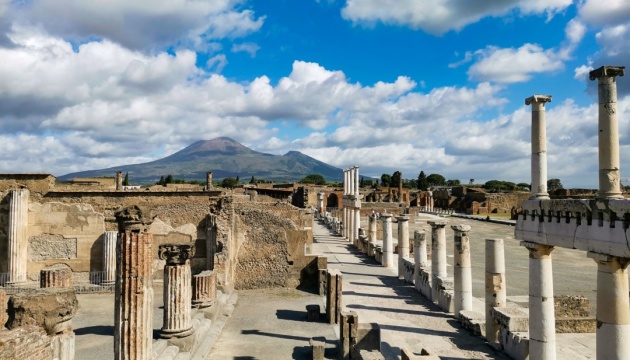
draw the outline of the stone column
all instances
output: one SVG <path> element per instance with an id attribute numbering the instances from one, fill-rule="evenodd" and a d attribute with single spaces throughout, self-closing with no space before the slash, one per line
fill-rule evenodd
<path id="1" fill-rule="evenodd" d="M 427 267 L 427 260 L 426 243 L 425 232 L 422 230 L 415 230 L 414 233 L 414 284 L 419 284 L 420 273 L 420 269 Z"/>
<path id="2" fill-rule="evenodd" d="M 393 250 L 392 223 L 392 214 L 388 213 L 381 214 L 383 225 L 383 256 L 382 265 L 387 268 L 393 267 Z"/>
<path id="3" fill-rule="evenodd" d="M 203 308 L 213 305 L 216 299 L 216 287 L 217 277 L 214 271 L 207 270 L 193 276 L 192 289 L 192 304 L 194 307 Z"/>
<path id="4" fill-rule="evenodd" d="M 368 218 L 369 223 L 368 224 L 368 241 L 372 243 L 377 241 L 377 223 L 376 214 L 371 214 Z"/>
<path id="5" fill-rule="evenodd" d="M 5 325 L 8 319 L 7 312 L 7 297 L 5 291 L 1 290 L 0 291 L 0 330 L 1 332 L 4 328 L 5 330 Z"/>
<path id="6" fill-rule="evenodd" d="M 449 223 L 445 220 L 433 220 L 427 222 L 432 228 L 432 264 L 431 268 L 432 290 L 432 300 L 436 301 L 438 290 L 436 285 L 440 283 L 435 279 L 439 277 L 443 278 L 447 277 L 447 262 L 446 245 L 445 226 Z"/>
<path id="7" fill-rule="evenodd" d="M 206 175 L 206 189 L 208 190 L 212 190 L 213 188 L 213 173 L 211 172 L 207 172 Z"/>
<path id="8" fill-rule="evenodd" d="M 598 265 L 597 280 L 597 306 L 596 315 L 598 327 L 596 333 L 596 358 L 615 360 L 627 359 L 630 353 L 630 309 L 628 281 L 628 273 L 627 269 L 630 259 L 589 252 L 588 256 L 596 261 Z"/>
<path id="9" fill-rule="evenodd" d="M 214 265 L 215 257 L 217 250 L 217 234 L 218 230 L 217 225 L 217 215 L 213 214 L 208 214 L 206 220 L 206 259 L 207 263 L 206 268 L 208 270 L 214 270 Z"/>
<path id="10" fill-rule="evenodd" d="M 194 330 L 191 323 L 191 300 L 192 296 L 190 259 L 193 257 L 195 249 L 194 245 L 184 244 L 165 244 L 159 246 L 159 250 L 158 255 L 161 260 L 165 260 L 166 264 L 164 268 L 164 286 L 163 299 L 164 303 L 163 324 L 160 335 L 163 338 L 180 338 L 190 335 Z"/>
<path id="11" fill-rule="evenodd" d="M 354 244 L 355 240 L 354 239 L 354 229 L 355 223 L 354 221 L 355 213 L 353 208 L 349 207 L 348 210 L 348 232 L 347 230 L 348 236 L 348 241 Z"/>
<path id="12" fill-rule="evenodd" d="M 552 263 L 550 254 L 555 247 L 546 245 L 522 241 L 521 245 L 527 248 L 529 252 L 529 332 L 530 339 L 529 346 L 530 359 L 539 359 L 552 360 L 556 359 L 555 322 Z"/>
<path id="13" fill-rule="evenodd" d="M 462 311 L 468 311 L 473 310 L 472 281 L 472 277 L 470 253 L 470 242 L 468 234 L 472 228 L 468 225 L 461 224 L 450 226 L 454 231 L 454 315 L 457 319 Z"/>
<path id="14" fill-rule="evenodd" d="M 8 284 L 18 284 L 26 282 L 27 270 L 27 256 L 28 240 L 27 235 L 28 217 L 29 189 L 19 189 L 10 191 L 8 234 L 8 262 Z"/>
<path id="15" fill-rule="evenodd" d="M 603 199 L 606 198 L 623 198 L 620 181 L 619 140 L 617 114 L 617 99 L 616 76 L 624 76 L 624 67 L 608 66 L 604 66 L 588 73 L 591 80 L 598 79 L 599 117 L 598 123 L 599 163 L 599 186 L 598 197 Z"/>
<path id="16" fill-rule="evenodd" d="M 147 360 L 152 359 L 153 317 L 153 303 L 152 270 L 153 255 L 152 248 L 153 237 L 150 233 L 125 231 L 117 240 L 117 252 L 115 301 L 114 350 L 116 360 Z"/>
<path id="17" fill-rule="evenodd" d="M 486 338 L 489 344 L 496 347 L 499 346 L 499 327 L 493 318 L 491 312 L 494 307 L 504 307 L 507 305 L 506 301 L 507 289 L 505 273 L 504 246 L 504 239 L 486 239 L 486 244 L 485 248 L 486 253 L 485 264 L 485 294 Z"/>
<path id="18" fill-rule="evenodd" d="M 398 190 L 399 202 L 403 203 L 403 192 L 402 194 L 403 186 L 403 181 L 402 172 L 400 172 L 400 176 L 398 186 Z"/>
<path id="19" fill-rule="evenodd" d="M 122 190 L 123 188 L 123 182 L 122 171 L 117 171 L 116 174 L 116 190 Z"/>
<path id="20" fill-rule="evenodd" d="M 355 233 L 354 234 L 357 245 L 358 245 L 359 241 L 359 230 L 361 226 L 361 219 L 360 221 L 361 213 L 360 214 L 361 209 L 359 208 L 355 208 L 354 211 L 354 229 Z"/>
<path id="21" fill-rule="evenodd" d="M 111 285 L 115 283 L 116 275 L 116 244 L 118 236 L 118 231 L 106 231 L 103 235 L 103 272 L 102 285 Z"/>
<path id="22" fill-rule="evenodd" d="M 318 211 L 320 216 L 325 213 L 324 202 L 324 193 L 320 192 L 319 194 L 318 192 Z"/>
<path id="23" fill-rule="evenodd" d="M 526 105 L 532 105 L 531 149 L 532 151 L 531 160 L 531 180 L 530 199 L 550 199 L 547 190 L 547 160 L 546 137 L 545 102 L 551 102 L 551 95 L 535 95 L 524 100 Z"/>
<path id="24" fill-rule="evenodd" d="M 404 279 L 404 263 L 403 259 L 409 257 L 409 215 L 404 215 L 397 217 L 398 225 L 398 279 Z"/>
<path id="25" fill-rule="evenodd" d="M 49 269 L 44 269 L 40 271 L 40 287 L 43 288 L 60 287 L 65 288 L 72 287 L 72 270 L 65 268 L 53 268 Z"/>

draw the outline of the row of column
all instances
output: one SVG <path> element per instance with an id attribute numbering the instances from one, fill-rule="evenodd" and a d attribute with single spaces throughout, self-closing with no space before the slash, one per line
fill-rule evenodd
<path id="1" fill-rule="evenodd" d="M 358 241 L 359 237 L 360 219 L 360 214 L 361 204 L 359 188 L 359 166 L 354 166 L 354 167 L 344 170 L 344 183 L 343 206 L 343 236 L 355 245 Z"/>

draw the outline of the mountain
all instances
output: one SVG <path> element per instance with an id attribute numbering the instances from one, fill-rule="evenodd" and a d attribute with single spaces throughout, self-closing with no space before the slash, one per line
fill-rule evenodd
<path id="1" fill-rule="evenodd" d="M 283 155 L 273 155 L 255 151 L 227 137 L 221 137 L 216 139 L 198 141 L 180 151 L 161 159 L 146 163 L 120 166 L 105 169 L 85 171 L 67 174 L 59 177 L 59 181 L 70 180 L 76 177 L 91 177 L 114 176 L 117 171 L 128 172 L 131 183 L 153 183 L 158 181 L 161 176 L 171 175 L 175 178 L 182 178 L 188 180 L 205 180 L 205 173 L 212 170 L 214 179 L 239 176 L 241 181 L 248 181 L 253 176 L 259 179 L 279 181 L 297 181 L 310 174 L 320 174 L 328 181 L 343 181 L 343 170 L 329 165 L 296 151 L 291 151 Z"/>

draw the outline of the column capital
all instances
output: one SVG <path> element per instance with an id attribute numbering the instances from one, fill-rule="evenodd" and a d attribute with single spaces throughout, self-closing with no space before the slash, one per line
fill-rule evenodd
<path id="1" fill-rule="evenodd" d="M 433 228 L 445 227 L 448 223 L 448 221 L 446 220 L 432 220 L 426 222 Z"/>
<path id="2" fill-rule="evenodd" d="M 550 95 L 543 95 L 537 94 L 532 96 L 525 99 L 525 105 L 529 105 L 533 103 L 542 103 L 551 102 L 552 100 L 552 96 Z"/>
<path id="3" fill-rule="evenodd" d="M 622 268 L 626 268 L 630 263 L 630 258 L 621 257 L 610 255 L 592 252 L 588 252 L 587 257 L 592 259 L 599 264 L 604 265 L 615 262 L 618 262 Z"/>
<path id="4" fill-rule="evenodd" d="M 388 213 L 382 213 L 380 217 L 385 220 L 386 219 L 391 219 L 393 215 L 394 214 Z"/>
<path id="5" fill-rule="evenodd" d="M 471 226 L 470 225 L 462 224 L 456 224 L 458 225 L 453 225 L 452 224 L 451 229 L 458 232 L 470 232 L 471 228 Z"/>
<path id="6" fill-rule="evenodd" d="M 188 244 L 164 244 L 159 246 L 158 255 L 160 260 L 165 260 L 167 265 L 183 265 L 194 256 L 195 250 L 195 246 Z"/>
<path id="7" fill-rule="evenodd" d="M 408 215 L 400 215 L 402 216 L 397 216 L 396 219 L 400 222 L 408 221 L 410 220 L 410 216 Z"/>
<path id="8" fill-rule="evenodd" d="M 539 258 L 545 256 L 549 256 L 554 249 L 554 246 L 524 241 L 520 241 L 520 245 L 526 247 L 530 254 L 530 258 Z"/>
<path id="9" fill-rule="evenodd" d="M 625 66 L 603 66 L 599 68 L 594 70 L 589 73 L 589 79 L 594 80 L 603 77 L 607 77 L 624 76 L 624 72 Z"/>

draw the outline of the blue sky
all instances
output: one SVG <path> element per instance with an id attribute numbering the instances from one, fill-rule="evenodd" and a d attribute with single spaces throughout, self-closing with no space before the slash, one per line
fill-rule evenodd
<path id="1" fill-rule="evenodd" d="M 597 113 L 596 84 L 587 80 L 588 70 L 604 65 L 628 65 L 630 58 L 630 0 L 475 0 L 285 0 L 263 1 L 225 0 L 182 0 L 94 1 L 50 0 L 0 1 L 0 172 L 50 172 L 58 176 L 70 172 L 148 161 L 168 155 L 200 139 L 228 136 L 258 151 L 281 154 L 294 149 L 341 168 L 359 164 L 362 175 L 373 176 L 400 170 L 405 178 L 415 178 L 420 171 L 443 174 L 447 179 L 486 181 L 491 179 L 530 182 L 530 109 L 523 104 L 526 97 L 539 93 L 554 96 L 547 108 L 549 174 L 571 187 L 597 187 Z M 630 118 L 630 77 L 618 78 L 622 178 L 629 167 Z"/>

